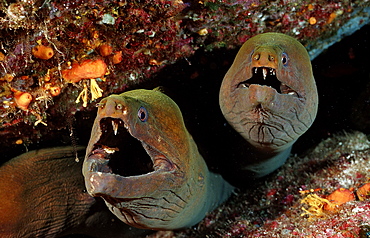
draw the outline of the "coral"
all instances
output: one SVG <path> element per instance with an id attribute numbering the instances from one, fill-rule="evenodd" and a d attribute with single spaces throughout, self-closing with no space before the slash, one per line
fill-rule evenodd
<path id="1" fill-rule="evenodd" d="M 95 79 L 90 79 L 90 87 L 91 97 L 91 101 L 93 101 L 101 97 L 102 97 L 103 90 L 100 88 Z"/>
<path id="2" fill-rule="evenodd" d="M 95 79 L 90 79 L 90 88 L 91 100 L 89 101 L 93 101 L 101 97 L 102 97 L 103 90 L 100 88 Z M 84 81 L 83 88 L 83 89 L 78 96 L 75 102 L 78 103 L 79 103 L 82 98 L 83 103 L 83 107 L 87 107 L 88 99 L 88 94 L 89 92 L 87 84 Z"/>
<path id="3" fill-rule="evenodd" d="M 321 218 L 325 217 L 324 207 L 327 206 L 331 206 L 331 202 L 328 200 L 324 198 L 319 197 L 317 194 L 308 194 L 305 198 L 301 200 L 301 203 L 310 205 L 308 209 L 302 207 L 302 210 L 305 212 L 301 214 L 301 216 L 308 215 L 309 217 L 309 219 L 316 218 Z"/>
<path id="4" fill-rule="evenodd" d="M 88 87 L 86 83 L 83 84 L 83 89 L 78 96 L 75 102 L 75 103 L 79 103 L 82 98 L 83 103 L 83 107 L 87 107 L 88 99 Z"/>

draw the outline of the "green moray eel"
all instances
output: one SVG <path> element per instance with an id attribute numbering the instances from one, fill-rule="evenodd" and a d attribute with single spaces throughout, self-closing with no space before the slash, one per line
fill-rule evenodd
<path id="1" fill-rule="evenodd" d="M 106 207 L 104 202 L 91 197 L 86 191 L 82 174 L 82 160 L 76 163 L 74 149 L 70 146 L 37 150 L 26 153 L 10 160 L 0 167 L 0 237 L 7 238 L 61 237 L 72 234 L 83 234 L 92 237 L 137 237 L 142 234 L 144 230 L 133 229 L 114 217 Z M 76 147 L 82 158 L 85 151 L 85 147 Z"/>
<path id="2" fill-rule="evenodd" d="M 244 43 L 223 80 L 220 91 L 219 100 L 221 111 L 228 122 L 240 135 L 254 147 L 254 151 L 249 158 L 240 159 L 238 165 L 242 170 L 249 171 L 256 177 L 260 177 L 269 174 L 283 164 L 290 153 L 291 147 L 296 140 L 311 126 L 316 116 L 318 105 L 318 95 L 310 61 L 307 51 L 298 41 L 291 37 L 280 33 L 265 33 L 253 37 Z"/>
<path id="3" fill-rule="evenodd" d="M 125 223 L 138 228 L 160 230 L 169 230 L 185 228 L 196 224 L 204 218 L 207 213 L 211 211 L 228 198 L 234 188 L 221 177 L 209 171 L 205 162 L 199 153 L 196 145 L 184 124 L 180 110 L 174 101 L 159 91 L 142 89 L 125 92 L 119 95 L 112 95 L 101 100 L 90 138 L 83 167 L 83 173 L 88 193 L 95 197 L 102 197 L 111 211 Z"/>

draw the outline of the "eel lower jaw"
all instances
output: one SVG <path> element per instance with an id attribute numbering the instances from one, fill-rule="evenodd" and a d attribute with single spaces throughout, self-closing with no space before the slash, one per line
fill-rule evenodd
<path id="1" fill-rule="evenodd" d="M 268 86 L 275 89 L 279 94 L 284 94 L 299 97 L 299 95 L 297 92 L 287 85 L 281 82 L 277 77 L 277 71 L 275 68 L 267 67 L 253 67 L 252 70 L 252 77 L 248 79 L 237 84 L 237 88 L 249 88 L 250 85 L 254 84 L 263 86 Z"/>
<path id="2" fill-rule="evenodd" d="M 95 149 L 85 161 L 85 170 L 84 172 L 86 189 L 89 194 L 94 197 L 101 197 L 114 206 L 120 203 L 131 199 L 133 194 L 138 194 L 133 197 L 145 194 L 141 190 L 147 186 L 144 185 L 152 182 L 154 177 L 159 177 L 174 170 L 175 166 L 167 158 L 162 155 L 157 155 L 156 157 L 152 158 L 153 164 L 152 170 L 143 171 L 143 174 L 128 175 L 124 175 L 114 172 L 118 168 L 110 167 L 110 158 L 111 154 L 107 153 L 105 149 Z M 141 189 L 136 188 L 137 185 L 142 185 Z"/>

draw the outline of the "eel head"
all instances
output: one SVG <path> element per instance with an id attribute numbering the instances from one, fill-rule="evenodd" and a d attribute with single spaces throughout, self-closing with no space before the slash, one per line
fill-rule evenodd
<path id="1" fill-rule="evenodd" d="M 227 121 L 249 142 L 254 146 L 265 151 L 281 151 L 291 146 L 299 136 L 305 132 L 311 125 L 316 115 L 318 102 L 317 91 L 308 54 L 304 47 L 292 37 L 278 33 L 265 33 L 251 38 L 243 45 L 235 59 L 233 64 L 225 76 L 220 91 L 220 107 Z"/>
<path id="2" fill-rule="evenodd" d="M 187 193 L 183 191 L 186 175 L 187 161 L 181 158 L 188 156 L 187 135 L 181 114 L 176 104 L 162 93 L 150 90 L 134 90 L 118 95 L 112 95 L 101 100 L 87 149 L 83 169 L 83 174 L 85 178 L 85 185 L 89 194 L 95 197 L 102 197 L 111 211 L 120 219 L 126 223 L 135 227 L 157 229 L 166 228 L 171 221 L 171 217 L 175 216 L 186 203 Z"/>

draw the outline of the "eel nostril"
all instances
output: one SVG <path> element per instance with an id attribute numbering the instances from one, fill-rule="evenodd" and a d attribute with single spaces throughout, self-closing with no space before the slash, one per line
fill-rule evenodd
<path id="1" fill-rule="evenodd" d="M 258 53 L 253 56 L 253 60 L 255 60 L 256 61 L 260 59 L 260 54 Z"/>

